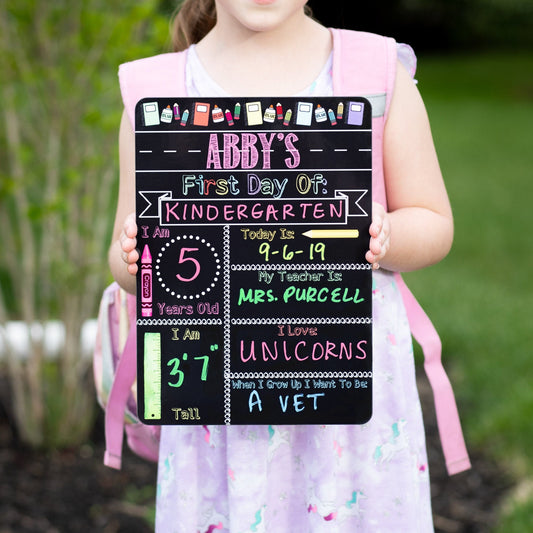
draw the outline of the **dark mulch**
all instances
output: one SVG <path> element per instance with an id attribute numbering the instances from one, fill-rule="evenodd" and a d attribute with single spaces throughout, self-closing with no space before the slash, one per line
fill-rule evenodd
<path id="1" fill-rule="evenodd" d="M 96 424 L 93 443 L 85 445 L 78 450 L 55 452 L 46 454 L 28 451 L 17 446 L 5 414 L 0 419 L 0 533 L 87 533 L 91 532 L 114 533 L 144 533 L 152 530 L 143 518 L 153 499 L 156 476 L 156 466 L 138 458 L 125 448 L 122 471 L 116 471 L 103 466 L 102 419 Z M 431 394 L 423 378 L 420 387 L 426 421 L 435 529 L 437 533 L 486 533 L 491 531 L 497 519 L 498 505 L 511 487 L 510 481 L 496 464 L 481 454 L 471 450 L 472 470 L 449 478 L 445 470 L 433 412 Z M 148 497 L 142 488 L 149 488 Z"/>

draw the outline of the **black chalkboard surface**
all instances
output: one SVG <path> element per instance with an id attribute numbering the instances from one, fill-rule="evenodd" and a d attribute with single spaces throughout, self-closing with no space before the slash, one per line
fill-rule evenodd
<path id="1" fill-rule="evenodd" d="M 168 98 L 144 98 L 136 106 L 136 210 L 140 256 L 137 292 L 138 407 L 140 419 L 149 424 L 359 424 L 368 421 L 372 413 L 372 272 L 364 257 L 368 246 L 372 191 L 371 105 L 361 97 L 243 98 Z"/>

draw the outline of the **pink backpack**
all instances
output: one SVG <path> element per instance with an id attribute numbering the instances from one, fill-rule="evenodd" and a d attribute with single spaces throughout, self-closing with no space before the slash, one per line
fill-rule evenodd
<path id="1" fill-rule="evenodd" d="M 120 329 L 107 320 L 116 320 L 117 306 L 116 299 L 117 285 L 111 285 L 104 294 L 101 311 L 101 338 L 112 337 L 112 341 L 100 342 L 95 359 L 95 375 L 100 377 L 106 371 L 105 379 L 100 379 L 100 402 L 106 406 L 106 435 L 107 449 L 104 463 L 120 469 L 124 424 L 130 447 L 142 456 L 156 460 L 158 451 L 159 430 L 140 424 L 135 413 L 135 400 L 131 393 L 135 381 L 136 367 L 135 327 L 130 330 L 121 358 L 118 348 L 119 344 L 115 337 Z M 395 40 L 368 33 L 332 29 L 334 52 L 332 75 L 335 94 L 358 94 L 372 100 L 375 96 L 382 105 L 381 112 L 373 118 L 373 198 L 386 206 L 386 194 L 383 176 L 382 148 L 383 128 L 394 85 L 397 56 Z M 424 367 L 433 390 L 438 426 L 449 475 L 471 468 L 452 388 L 441 362 L 441 342 L 433 325 L 398 273 L 395 276 L 402 295 L 412 333 L 424 352 Z M 118 71 L 125 108 L 134 128 L 135 104 L 143 97 L 161 97 L 186 95 L 185 80 L 186 52 L 164 54 L 123 64 Z M 135 323 L 135 299 L 130 296 L 127 303 L 131 325 Z"/>
<path id="2" fill-rule="evenodd" d="M 157 461 L 159 445 L 160 427 L 146 425 L 140 422 L 137 416 L 135 381 L 136 375 L 136 301 L 135 296 L 128 294 L 116 283 L 112 283 L 104 292 L 101 300 L 98 318 L 98 325 L 93 362 L 94 377 L 98 401 L 105 411 L 105 428 L 106 448 L 104 464 L 117 469 L 121 469 L 121 457 L 124 429 L 130 449 L 140 456 L 152 461 Z"/>

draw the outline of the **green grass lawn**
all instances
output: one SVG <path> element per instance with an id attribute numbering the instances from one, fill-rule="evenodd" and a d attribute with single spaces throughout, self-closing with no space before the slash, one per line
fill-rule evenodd
<path id="1" fill-rule="evenodd" d="M 451 374 L 468 445 L 491 455 L 514 475 L 520 488 L 505 506 L 498 531 L 502 533 L 533 531 L 533 381 L 533 207 L 533 54 L 511 54 L 505 55 L 421 58 L 417 76 L 430 118 L 442 168 L 454 210 L 455 222 L 455 242 L 451 253 L 442 263 L 423 271 L 407 274 L 405 278 L 433 320 L 442 337 L 445 363 Z"/>

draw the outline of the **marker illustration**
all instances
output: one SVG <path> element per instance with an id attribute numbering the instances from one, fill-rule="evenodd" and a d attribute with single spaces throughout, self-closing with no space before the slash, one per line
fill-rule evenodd
<path id="1" fill-rule="evenodd" d="M 284 126 L 288 126 L 290 122 L 292 115 L 292 111 L 291 109 L 287 109 L 287 111 L 286 111 L 283 123 Z"/>
<path id="2" fill-rule="evenodd" d="M 141 301 L 142 317 L 152 317 L 152 257 L 147 243 L 144 247 L 141 259 Z"/>
<path id="3" fill-rule="evenodd" d="M 174 120 L 180 120 L 181 117 L 180 112 L 179 105 L 176 103 L 174 103 L 173 106 L 173 112 Z"/>
<path id="4" fill-rule="evenodd" d="M 337 124 L 336 118 L 334 113 L 332 109 L 328 109 L 328 115 L 331 125 L 334 126 Z"/>
<path id="5" fill-rule="evenodd" d="M 283 111 L 281 103 L 278 102 L 276 105 L 276 111 L 278 121 L 283 119 Z"/>
<path id="6" fill-rule="evenodd" d="M 187 123 L 189 115 L 189 111 L 187 108 L 183 113 L 181 117 L 181 121 L 180 124 L 181 126 L 185 126 Z"/>
<path id="7" fill-rule="evenodd" d="M 344 106 L 343 102 L 339 102 L 338 106 L 337 107 L 337 119 L 340 120 L 343 118 L 344 110 Z"/>
<path id="8" fill-rule="evenodd" d="M 229 126 L 233 126 L 234 124 L 233 118 L 229 109 L 226 109 L 225 112 L 225 116 Z"/>
<path id="9" fill-rule="evenodd" d="M 239 120 L 240 118 L 241 106 L 239 102 L 238 101 L 235 105 L 234 110 L 234 118 L 235 120 Z"/>
<path id="10" fill-rule="evenodd" d="M 305 232 L 302 235 L 312 239 L 354 239 L 359 237 L 359 231 L 356 229 L 313 229 Z"/>

